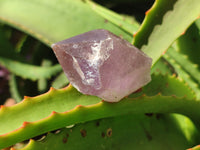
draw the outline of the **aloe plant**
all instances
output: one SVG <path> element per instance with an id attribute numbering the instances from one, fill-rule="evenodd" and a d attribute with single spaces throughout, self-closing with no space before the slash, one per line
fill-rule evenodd
<path id="1" fill-rule="evenodd" d="M 11 95 L 17 104 L 10 106 L 3 105 L 3 100 L 1 100 L 0 117 L 0 148 L 9 148 L 25 150 L 46 149 L 135 149 L 199 149 L 200 110 L 200 81 L 199 77 L 200 71 L 198 66 L 200 63 L 199 59 L 200 55 L 198 51 L 200 47 L 200 9 L 199 0 L 190 1 L 186 0 L 166 1 L 156 0 L 151 8 L 147 11 L 144 19 L 142 23 L 138 22 L 132 17 L 123 14 L 119 14 L 111 10 L 92 1 L 84 0 L 77 0 L 73 1 L 69 0 L 56 1 L 38 0 L 0 0 L 0 65 L 8 70 L 10 74 L 8 79 Z M 153 63 L 151 71 L 152 77 L 152 81 L 146 86 L 117 103 L 108 103 L 94 96 L 83 95 L 70 85 L 55 57 L 49 46 L 53 43 L 97 28 L 104 28 L 125 39 L 132 43 L 143 51 L 153 59 Z M 147 2 L 142 1 L 143 5 Z M 133 3 L 139 3 L 137 0 Z"/>

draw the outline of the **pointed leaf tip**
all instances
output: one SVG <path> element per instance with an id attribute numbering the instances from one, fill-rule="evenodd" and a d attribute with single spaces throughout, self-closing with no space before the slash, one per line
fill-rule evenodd
<path id="1" fill-rule="evenodd" d="M 25 122 L 27 121 L 23 122 L 22 127 L 23 128 L 24 128 L 29 124 L 31 123 L 29 122 Z"/>
<path id="2" fill-rule="evenodd" d="M 28 96 L 24 96 L 24 99 L 23 100 L 32 98 Z"/>
<path id="3" fill-rule="evenodd" d="M 57 90 L 55 88 L 51 87 L 50 88 L 48 92 L 51 92 Z"/>
<path id="4" fill-rule="evenodd" d="M 168 51 L 166 50 L 164 51 L 163 51 L 162 55 L 163 55 Z"/>
<path id="5" fill-rule="evenodd" d="M 135 32 L 133 35 L 134 38 L 138 32 Z"/>
<path id="6" fill-rule="evenodd" d="M 146 11 L 145 14 L 146 16 L 150 11 L 152 9 L 150 9 Z"/>
<path id="7" fill-rule="evenodd" d="M 52 111 L 50 116 L 57 114 L 57 112 L 56 111 Z"/>
<path id="8" fill-rule="evenodd" d="M 172 77 L 176 77 L 177 76 L 174 72 L 172 75 Z"/>
<path id="9" fill-rule="evenodd" d="M 185 30 L 180 34 L 183 35 L 186 33 L 186 30 Z"/>
<path id="10" fill-rule="evenodd" d="M 5 105 L 0 105 L 0 109 L 2 109 L 6 107 Z"/>
<path id="11" fill-rule="evenodd" d="M 76 107 L 77 109 L 85 107 L 82 105 L 77 105 Z"/>
<path id="12" fill-rule="evenodd" d="M 162 96 L 162 93 L 160 92 L 156 95 L 161 96 Z"/>
<path id="13" fill-rule="evenodd" d="M 192 148 L 186 149 L 189 150 L 197 150 L 199 147 L 200 149 L 200 145 L 198 145 Z"/>

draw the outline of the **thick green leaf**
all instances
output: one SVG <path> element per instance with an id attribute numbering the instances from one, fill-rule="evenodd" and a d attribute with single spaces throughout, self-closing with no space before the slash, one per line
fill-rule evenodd
<path id="1" fill-rule="evenodd" d="M 199 128 L 196 128 L 196 126 L 194 124 L 189 118 L 179 114 L 172 114 L 174 120 L 179 127 L 178 129 L 182 131 L 180 132 L 182 132 L 184 137 L 186 138 L 189 143 L 193 145 L 199 142 L 200 135 L 199 132 Z"/>
<path id="2" fill-rule="evenodd" d="M 149 150 L 181 150 L 185 149 L 194 145 L 198 138 L 196 135 L 197 131 L 195 128 L 191 129 L 193 126 L 191 122 L 187 117 L 180 116 L 185 119 L 184 125 L 186 130 L 191 130 L 186 137 L 180 129 L 179 124 L 174 120 L 173 115 L 168 115 L 154 114 L 150 115 L 138 114 L 135 115 L 131 114 L 123 116 L 93 121 L 82 124 L 75 125 L 75 127 L 68 129 L 62 129 L 60 133 L 55 134 L 50 132 L 44 140 L 38 141 L 31 140 L 27 146 L 20 150 L 44 150 L 46 147 L 49 150 L 61 149 L 64 150 L 80 150 L 78 149 L 85 150 L 91 149 L 100 150 L 106 149 L 113 150 L 119 149 L 128 150 L 132 149 Z M 193 142 L 189 141 L 194 138 Z"/>
<path id="3" fill-rule="evenodd" d="M 174 71 L 173 66 L 169 66 L 171 65 L 162 57 L 163 58 L 159 59 L 151 69 L 151 74 L 166 74 L 171 75 L 175 74 L 175 69 Z"/>
<path id="4" fill-rule="evenodd" d="M 18 90 L 19 90 L 17 84 L 16 77 L 13 73 L 12 75 L 11 73 L 9 83 L 10 91 L 12 98 L 15 99 L 16 102 L 20 102 L 22 99 L 22 98 Z"/>
<path id="5" fill-rule="evenodd" d="M 188 57 L 187 56 L 182 54 L 174 49 L 175 48 L 169 48 L 171 49 L 167 51 L 167 55 L 168 55 L 178 63 L 185 71 L 186 72 L 187 72 L 190 77 L 194 79 L 197 83 L 198 84 L 200 85 L 200 71 L 198 70 L 198 66 L 194 64 L 189 60 L 188 61 Z"/>
<path id="6" fill-rule="evenodd" d="M 197 68 L 193 66 L 193 64 L 188 60 L 182 54 L 177 52 L 171 47 L 170 47 L 167 53 L 163 56 L 174 68 L 177 73 L 179 78 L 185 81 L 188 85 L 194 92 L 195 93 L 198 100 L 200 99 L 200 91 L 199 86 L 193 79 L 192 80 L 193 76 L 197 78 L 199 77 L 194 74 L 191 74 L 191 72 L 197 72 L 197 74 L 199 74 Z M 177 57 L 174 57 L 175 56 Z"/>
<path id="7" fill-rule="evenodd" d="M 56 42 L 79 34 L 91 30 L 101 28 L 107 29 L 114 33 L 118 35 L 122 35 L 126 39 L 130 41 L 133 40 L 131 36 L 113 24 L 107 21 L 102 17 L 92 10 L 88 4 L 81 0 L 73 0 L 75 1 L 67 0 L 62 0 L 58 2 L 56 1 L 42 0 L 0 0 L 0 20 L 13 26 L 37 38 L 45 43 L 49 45 Z"/>
<path id="8" fill-rule="evenodd" d="M 200 17 L 200 9 L 199 0 L 187 1 L 189 0 L 177 0 L 169 1 L 157 0 L 152 7 L 147 13 L 146 17 L 143 22 L 139 30 L 134 39 L 134 45 L 140 48 L 153 59 L 153 64 L 161 57 L 164 51 L 168 49 L 168 48 L 172 43 L 174 41 L 181 35 L 192 22 L 196 20 L 199 15 Z"/>
<path id="9" fill-rule="evenodd" d="M 69 84 L 69 82 L 64 72 L 61 72 L 52 83 L 52 87 L 56 89 L 62 88 L 68 84 Z"/>
<path id="10" fill-rule="evenodd" d="M 192 148 L 186 150 L 200 150 L 200 145 L 198 145 Z"/>
<path id="11" fill-rule="evenodd" d="M 62 70 L 61 66 L 59 64 L 49 67 L 42 67 L 33 65 L 25 64 L 27 63 L 18 62 L 14 60 L 7 58 L 1 57 L 0 55 L 0 64 L 5 67 L 11 72 L 24 78 L 31 79 L 31 80 L 35 80 L 43 78 L 49 78 L 53 75 L 54 75 Z"/>
<path id="12" fill-rule="evenodd" d="M 152 75 L 152 79 L 151 83 L 142 88 L 142 92 L 141 90 L 140 94 L 144 94 L 149 96 L 153 96 L 159 93 L 160 94 L 164 96 L 169 96 L 173 95 L 178 97 L 182 97 L 184 96 L 190 98 L 194 98 L 195 96 L 194 92 L 187 86 L 186 82 L 182 82 L 182 81 L 178 79 L 177 80 L 175 76 L 171 76 L 165 75 L 166 76 L 160 75 Z M 137 95 L 139 94 L 138 92 Z"/>
<path id="13" fill-rule="evenodd" d="M 6 68 L 11 72 L 14 74 L 27 79 L 36 80 L 44 78 L 44 79 L 49 78 L 62 70 L 60 66 L 61 65 L 57 65 L 49 67 L 42 67 L 34 65 L 28 64 L 24 61 L 25 59 L 15 50 L 19 51 L 19 49 L 21 50 L 20 46 L 18 46 L 24 42 L 24 40 L 23 38 L 27 36 L 22 36 L 22 40 L 23 41 L 19 40 L 19 45 L 17 44 L 18 45 L 17 48 L 14 48 L 8 40 L 10 39 L 6 38 L 5 32 L 1 27 L 0 29 L 0 65 L 4 66 Z M 29 51 L 31 49 L 27 47 L 26 47 Z M 30 44 L 29 47 L 31 46 Z"/>
<path id="14" fill-rule="evenodd" d="M 175 44 L 176 46 L 175 48 L 182 53 L 186 55 L 187 55 L 188 59 L 195 64 L 200 65 L 200 33 L 200 19 L 196 20 L 186 32 L 186 33 L 176 40 Z"/>
<path id="15" fill-rule="evenodd" d="M 2 124 L 0 124 L 0 148 L 2 148 L 46 132 L 60 128 L 69 125 L 88 121 L 102 118 L 116 116 L 131 113 L 180 113 L 189 116 L 198 122 L 199 116 L 200 118 L 200 113 L 196 112 L 200 107 L 200 102 L 194 100 L 190 90 L 181 82 L 175 78 L 170 78 L 166 76 L 169 84 L 166 84 L 166 82 L 162 82 L 158 81 L 151 82 L 152 86 L 147 87 L 145 90 L 149 95 L 153 95 L 154 89 L 150 89 L 155 84 L 156 85 L 163 83 L 163 86 L 160 85 L 160 89 L 168 86 L 167 92 L 161 92 L 165 95 L 174 95 L 172 96 L 163 96 L 159 95 L 153 96 L 142 96 L 134 98 L 127 98 L 117 103 L 109 103 L 102 101 L 99 98 L 92 96 L 83 95 L 76 91 L 71 85 L 67 88 L 59 90 L 55 90 L 51 89 L 48 93 L 32 98 L 26 97 L 22 102 L 10 107 L 2 107 L 0 110 L 0 122 L 5 122 Z M 182 92 L 177 92 L 172 89 L 177 88 Z M 183 98 L 179 98 L 175 96 L 176 94 Z M 154 90 L 159 90 L 159 88 Z M 188 97 L 184 96 L 187 95 Z"/>
<path id="16" fill-rule="evenodd" d="M 136 20 L 129 20 L 131 19 L 124 16 L 122 16 L 101 6 L 91 1 L 87 1 L 87 2 L 95 12 L 96 12 L 103 17 L 117 26 L 122 29 L 129 33 L 131 35 L 137 31 L 139 27 L 139 23 L 136 22 Z"/>
<path id="17" fill-rule="evenodd" d="M 38 81 L 38 91 L 42 92 L 42 93 L 46 90 L 48 86 L 48 82 L 47 79 L 43 78 L 40 78 Z M 45 58 L 42 62 L 41 66 L 44 67 L 50 67 L 52 64 L 52 62 L 48 60 L 45 60 Z"/>

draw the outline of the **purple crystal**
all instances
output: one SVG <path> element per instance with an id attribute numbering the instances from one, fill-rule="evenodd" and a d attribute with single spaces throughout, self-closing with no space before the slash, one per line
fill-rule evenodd
<path id="1" fill-rule="evenodd" d="M 112 102 L 116 102 L 140 88 L 146 84 L 151 81 L 150 71 L 152 59 L 150 58 L 141 51 L 132 45 L 128 42 L 118 37 L 107 30 L 100 29 L 91 31 L 85 33 L 59 42 L 52 45 L 52 48 L 57 56 L 58 60 L 72 85 L 84 94 L 95 95 L 101 98 L 106 101 Z"/>

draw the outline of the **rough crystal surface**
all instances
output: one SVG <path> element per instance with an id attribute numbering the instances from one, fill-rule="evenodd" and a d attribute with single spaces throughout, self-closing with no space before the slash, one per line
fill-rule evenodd
<path id="1" fill-rule="evenodd" d="M 152 60 L 148 56 L 138 49 L 126 41 L 106 30 L 100 29 L 91 31 L 85 33 L 59 42 L 52 45 L 52 48 L 58 59 L 58 60 L 62 67 L 71 84 L 81 92 L 85 94 L 91 95 L 95 95 L 101 98 L 106 101 L 112 102 L 116 102 L 140 88 L 146 84 L 151 80 L 150 71 Z"/>

